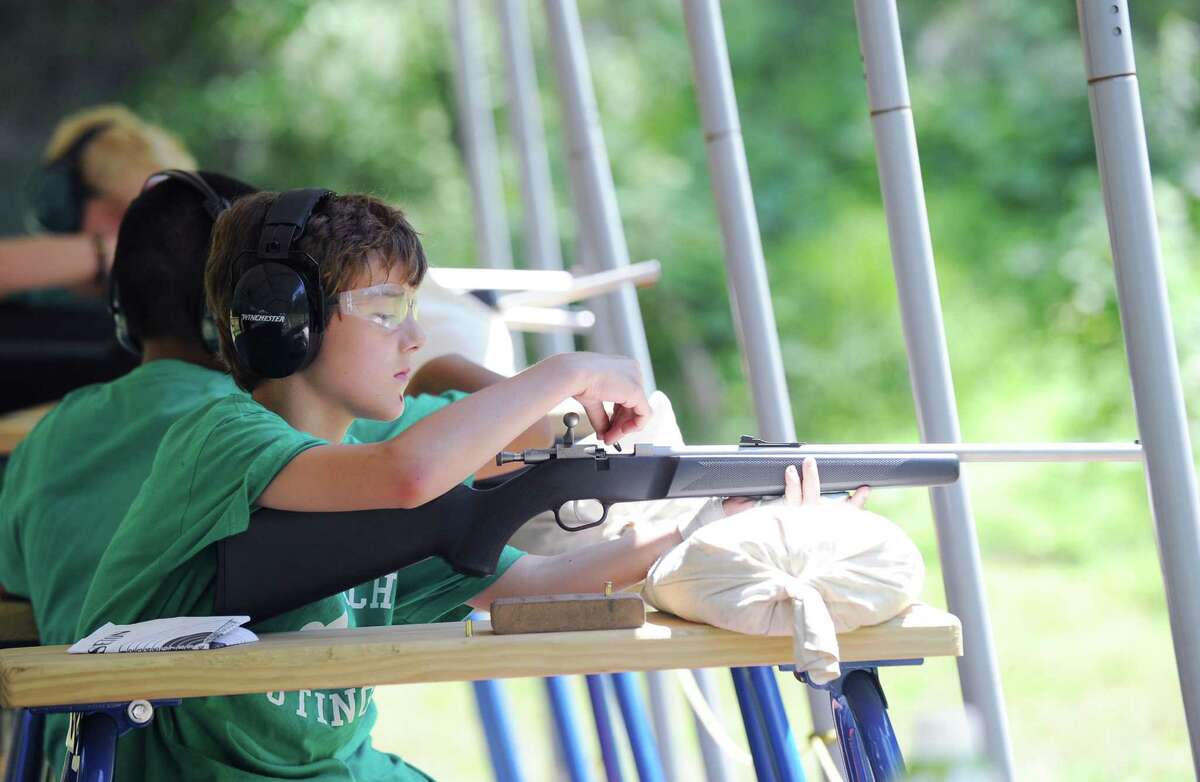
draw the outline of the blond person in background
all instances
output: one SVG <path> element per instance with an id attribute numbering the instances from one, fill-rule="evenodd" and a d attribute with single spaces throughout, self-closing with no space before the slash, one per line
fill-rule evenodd
<path id="1" fill-rule="evenodd" d="M 69 391 L 86 384 L 114 379 L 137 365 L 137 357 L 123 353 L 114 339 L 107 301 L 108 283 L 118 227 L 126 210 L 150 174 L 168 168 L 196 169 L 196 162 L 175 135 L 143 120 L 122 105 L 103 105 L 82 110 L 63 119 L 53 131 L 40 168 L 29 183 L 28 200 L 33 217 L 46 234 L 0 239 L 0 378 L 0 412 L 58 399 Z"/>

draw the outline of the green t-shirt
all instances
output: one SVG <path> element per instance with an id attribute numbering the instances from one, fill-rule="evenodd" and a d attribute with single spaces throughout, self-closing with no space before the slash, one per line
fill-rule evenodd
<path id="1" fill-rule="evenodd" d="M 148 362 L 113 382 L 86 386 L 67 395 L 12 452 L 0 498 L 0 583 L 8 592 L 30 598 L 42 644 L 71 643 L 78 639 L 75 630 L 87 585 L 110 538 L 148 474 L 157 448 L 168 428 L 184 414 L 206 402 L 233 393 L 237 388 L 226 374 L 181 361 L 164 359 Z"/>
<path id="2" fill-rule="evenodd" d="M 186 362 L 166 359 L 146 363 L 113 382 L 87 386 L 68 394 L 11 453 L 0 499 L 0 583 L 9 593 L 30 598 L 42 643 L 61 644 L 77 641 L 76 629 L 84 596 L 103 552 L 148 475 L 157 450 L 167 430 L 186 413 L 216 399 L 239 392 L 229 375 Z M 354 590 L 367 597 L 365 610 L 372 613 L 395 602 L 407 606 L 433 591 L 446 590 L 456 595 L 462 579 L 440 560 L 430 560 Z M 443 394 L 407 397 L 402 417 L 392 422 L 357 420 L 348 433 L 355 441 L 372 442 L 387 439 L 466 394 L 452 390 Z M 47 759 L 55 769 L 61 764 L 66 718 L 48 716 L 45 745 Z M 424 613 L 416 618 L 393 617 L 394 622 L 434 621 Z M 395 589 L 388 598 L 379 590 Z M 364 600 L 350 596 L 355 605 Z"/>
<path id="3" fill-rule="evenodd" d="M 243 395 L 230 395 L 184 416 L 164 436 L 149 476 L 105 552 L 83 606 L 77 633 L 80 637 L 106 621 L 126 623 L 159 617 L 212 614 L 216 541 L 246 530 L 256 498 L 294 456 L 325 441 L 293 429 L 283 419 Z M 131 732 L 119 741 L 117 779 L 243 780 L 264 779 L 391 780 L 426 779 L 420 771 L 370 746 L 370 731 L 376 717 L 371 687 L 188 699 L 178 707 L 161 710 L 148 728 Z M 374 582 L 316 602 L 255 626 L 258 633 L 437 620 L 459 610 L 465 601 L 482 591 L 522 555 L 507 547 L 495 575 L 485 579 L 461 577 L 439 560 L 428 560 Z"/>

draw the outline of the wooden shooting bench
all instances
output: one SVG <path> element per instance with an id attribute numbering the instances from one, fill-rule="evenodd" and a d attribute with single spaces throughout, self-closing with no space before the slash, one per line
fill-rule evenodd
<path id="1" fill-rule="evenodd" d="M 105 720 L 118 726 L 99 732 L 115 747 L 116 734 L 150 722 L 154 702 L 164 706 L 182 698 L 309 689 L 692 668 L 765 666 L 789 663 L 793 658 L 792 638 L 743 635 L 651 611 L 644 626 L 634 629 L 503 635 L 493 634 L 487 621 L 476 621 L 469 637 L 463 622 L 266 634 L 257 643 L 209 651 L 70 656 L 63 646 L 0 649 L 0 707 L 14 709 L 49 707 L 82 715 L 79 725 L 84 758 L 88 756 L 89 721 Z M 890 621 L 838 636 L 845 676 L 868 671 L 878 687 L 875 667 L 891 663 L 912 664 L 926 657 L 962 655 L 962 629 L 957 617 L 926 605 L 916 605 Z M 831 689 L 837 718 L 839 698 L 845 705 L 840 711 L 852 720 L 855 709 L 838 688 Z M 113 749 L 92 749 L 90 757 L 110 764 Z"/>

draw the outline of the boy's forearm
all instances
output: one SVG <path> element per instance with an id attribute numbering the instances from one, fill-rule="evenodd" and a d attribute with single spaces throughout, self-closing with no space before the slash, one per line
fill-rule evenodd
<path id="1" fill-rule="evenodd" d="M 67 287 L 82 284 L 95 279 L 97 272 L 96 250 L 92 238 L 82 235 L 69 236 L 39 236 L 0 240 L 0 296 L 20 291 L 54 287 Z"/>
<path id="2" fill-rule="evenodd" d="M 300 511 L 344 511 L 391 507 L 404 508 L 418 507 L 445 493 L 481 467 L 537 421 L 562 398 L 578 393 L 578 384 L 584 379 L 583 370 L 564 355 L 545 360 L 521 373 L 463 399 L 424 418 L 391 440 L 372 444 L 319 446 L 299 454 L 276 476 L 255 501 L 263 507 Z"/>
<path id="3" fill-rule="evenodd" d="M 414 495 L 405 504 L 419 505 L 444 493 L 492 460 L 496 454 L 541 419 L 548 410 L 564 398 L 576 393 L 578 381 L 568 361 L 548 359 L 510 378 L 481 390 L 419 421 L 388 444 L 396 474 L 405 475 Z"/>
<path id="4" fill-rule="evenodd" d="M 676 527 L 655 530 L 640 530 L 636 528 L 617 538 L 574 551 L 551 556 L 524 555 L 491 585 L 468 603 L 474 607 L 486 609 L 494 599 L 509 597 L 600 592 L 609 580 L 617 590 L 644 580 L 650 567 L 664 553 L 683 541 Z"/>
<path id="5" fill-rule="evenodd" d="M 421 394 L 439 394 L 452 390 L 473 393 L 507 379 L 504 375 L 494 372 L 458 354 L 446 354 L 429 360 L 418 369 L 405 392 L 413 396 Z M 547 447 L 553 440 L 555 431 L 550 418 L 543 417 L 503 447 L 503 450 L 518 451 L 526 449 Z M 516 463 L 499 466 L 490 461 L 475 472 L 477 480 L 494 477 L 520 469 L 523 465 Z"/>

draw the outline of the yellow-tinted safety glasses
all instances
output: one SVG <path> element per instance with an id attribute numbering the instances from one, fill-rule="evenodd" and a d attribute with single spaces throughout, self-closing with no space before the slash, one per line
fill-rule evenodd
<path id="1" fill-rule="evenodd" d="M 398 330 L 410 315 L 416 320 L 417 313 L 416 291 L 411 287 L 394 283 L 383 283 L 368 287 L 343 292 L 338 295 L 339 308 L 341 312 L 361 318 L 390 331 Z"/>

